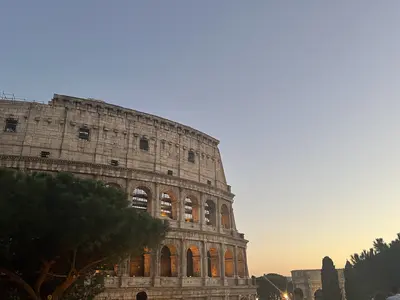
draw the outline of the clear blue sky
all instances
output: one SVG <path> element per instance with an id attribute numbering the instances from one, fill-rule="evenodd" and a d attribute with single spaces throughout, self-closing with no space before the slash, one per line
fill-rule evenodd
<path id="1" fill-rule="evenodd" d="M 322 256 L 330 255 L 338 267 L 342 267 L 349 255 L 370 246 L 375 236 L 391 240 L 400 229 L 400 1 L 268 1 L 262 0 L 142 1 L 122 0 L 16 1 L 0 1 L 0 89 L 26 98 L 47 101 L 56 93 L 98 98 L 124 106 L 152 113 L 185 123 L 219 138 L 227 177 L 236 195 L 234 210 L 238 227 L 250 240 L 248 254 L 251 273 L 277 272 L 288 274 L 291 269 L 320 267 Z"/>

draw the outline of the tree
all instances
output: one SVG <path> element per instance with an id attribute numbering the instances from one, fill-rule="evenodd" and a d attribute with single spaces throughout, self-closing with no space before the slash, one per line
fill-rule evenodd
<path id="1" fill-rule="evenodd" d="M 357 289 L 354 284 L 354 272 L 352 264 L 348 261 L 346 261 L 346 264 L 344 269 L 345 285 L 345 289 L 346 299 L 349 300 L 357 300 L 358 296 Z"/>
<path id="2" fill-rule="evenodd" d="M 329 257 L 325 257 L 322 262 L 321 278 L 322 284 L 322 291 L 324 296 L 324 300 L 341 300 L 341 291 L 339 285 L 338 274 L 333 262 Z"/>
<path id="3" fill-rule="evenodd" d="M 140 254 L 145 247 L 154 248 L 164 238 L 167 228 L 163 221 L 130 207 L 127 195 L 119 189 L 105 186 L 102 182 L 78 178 L 66 173 L 58 173 L 54 176 L 46 173 L 27 173 L 0 168 L 0 282 L 6 280 L 9 290 L 16 288 L 25 292 L 20 296 L 36 300 L 47 298 L 50 294 L 53 300 L 58 300 L 83 279 L 91 276 L 95 269 L 105 264 L 115 264 L 132 254 Z"/>
<path id="4" fill-rule="evenodd" d="M 359 254 L 354 254 L 351 256 L 351 260 L 346 266 L 345 270 L 346 282 L 346 295 L 348 300 L 354 300 L 370 298 L 376 295 L 382 295 L 386 296 L 390 293 L 392 286 L 397 286 L 400 281 L 400 234 L 398 234 L 397 238 L 388 244 L 384 242 L 382 238 L 377 238 L 373 243 L 373 247 L 368 251 L 364 250 Z"/>
<path id="5" fill-rule="evenodd" d="M 288 289 L 289 285 L 291 286 L 288 282 L 287 278 L 283 276 L 278 274 L 272 273 L 256 278 L 257 288 L 257 293 L 260 300 L 282 300 L 282 294 L 279 290 L 289 293 Z M 268 280 L 265 278 L 267 276 Z"/>

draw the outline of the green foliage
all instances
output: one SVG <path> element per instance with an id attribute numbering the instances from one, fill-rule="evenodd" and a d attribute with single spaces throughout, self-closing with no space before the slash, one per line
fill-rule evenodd
<path id="1" fill-rule="evenodd" d="M 400 234 L 398 234 L 397 238 L 389 244 L 385 243 L 380 237 L 373 242 L 373 247 L 369 251 L 364 250 L 359 254 L 353 254 L 351 257 L 351 261 L 346 264 L 345 273 L 346 284 L 345 282 L 347 300 L 355 300 L 371 298 L 378 293 L 382 293 L 387 296 L 390 293 L 393 286 L 398 286 L 400 281 Z"/>
<path id="2" fill-rule="evenodd" d="M 143 213 L 129 206 L 128 196 L 121 190 L 106 186 L 100 181 L 81 179 L 70 174 L 58 173 L 54 176 L 46 173 L 26 173 L 4 169 L 0 169 L 0 252 L 0 279 L 6 278 L 16 284 L 34 299 L 40 299 L 52 294 L 54 300 L 60 299 L 63 293 L 81 278 L 92 274 L 94 269 L 105 263 L 114 264 L 131 254 L 141 254 L 145 247 L 154 248 L 164 238 L 167 227 L 161 220 L 152 218 L 148 213 Z"/>
<path id="3" fill-rule="evenodd" d="M 85 276 L 81 276 L 77 281 L 71 288 L 66 291 L 61 300 L 93 300 L 95 296 L 102 292 L 104 289 L 104 274 L 95 272 L 96 273 L 89 274 Z"/>
<path id="4" fill-rule="evenodd" d="M 282 295 L 277 288 L 278 288 L 282 291 L 290 293 L 292 292 L 292 284 L 288 282 L 287 278 L 281 275 L 272 273 L 266 275 L 267 279 L 263 276 L 256 278 L 257 289 L 257 293 L 260 300 L 283 300 Z M 272 282 L 276 287 L 273 286 L 268 280 Z"/>
<path id="5" fill-rule="evenodd" d="M 342 298 L 341 291 L 339 286 L 338 273 L 332 261 L 329 257 L 325 257 L 322 262 L 321 277 L 322 285 L 322 289 L 324 300 L 341 300 Z"/>

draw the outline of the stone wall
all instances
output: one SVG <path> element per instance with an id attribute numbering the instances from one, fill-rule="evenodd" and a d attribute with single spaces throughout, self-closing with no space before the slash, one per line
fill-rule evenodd
<path id="1" fill-rule="evenodd" d="M 131 257 L 120 263 L 116 276 L 106 278 L 107 290 L 99 297 L 105 299 L 134 299 L 138 291 L 145 290 L 152 299 L 254 299 L 255 287 L 249 277 L 246 255 L 247 240 L 237 230 L 232 206 L 234 197 L 226 181 L 218 146 L 218 140 L 187 126 L 155 116 L 120 107 L 97 100 L 56 95 L 48 104 L 0 100 L 0 124 L 5 129 L 0 132 L 0 167 L 17 168 L 27 171 L 70 172 L 82 177 L 100 180 L 111 186 L 125 190 L 134 206 L 146 211 L 155 217 L 167 220 L 171 228 L 163 244 L 157 249 L 151 249 L 141 257 Z"/>

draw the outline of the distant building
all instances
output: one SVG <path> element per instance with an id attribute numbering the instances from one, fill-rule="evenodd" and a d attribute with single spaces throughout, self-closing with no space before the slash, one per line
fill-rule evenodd
<path id="1" fill-rule="evenodd" d="M 314 269 L 312 270 L 295 270 L 291 271 L 292 277 L 293 287 L 302 289 L 304 295 L 304 299 L 309 300 L 314 300 L 314 295 L 317 290 L 322 289 L 321 274 L 321 269 Z M 345 281 L 344 276 L 344 269 L 337 269 L 340 289 L 342 290 L 343 300 L 345 299 L 345 295 L 344 284 Z"/>

